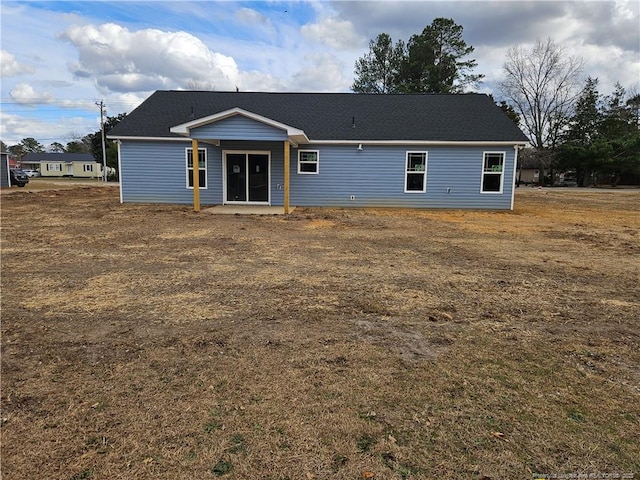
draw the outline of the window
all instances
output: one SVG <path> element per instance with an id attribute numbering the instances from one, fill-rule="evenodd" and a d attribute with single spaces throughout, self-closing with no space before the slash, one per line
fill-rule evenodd
<path id="1" fill-rule="evenodd" d="M 89 164 L 84 164 L 83 167 L 83 171 L 86 172 L 92 172 L 93 170 L 93 165 Z"/>
<path id="2" fill-rule="evenodd" d="M 427 152 L 407 152 L 406 162 L 405 183 L 405 193 L 422 193 L 426 192 L 426 178 L 427 156 Z"/>
<path id="3" fill-rule="evenodd" d="M 62 170 L 61 168 L 61 164 L 57 163 L 53 164 L 45 164 L 47 165 L 46 170 L 49 171 L 56 171 L 60 172 Z"/>
<path id="4" fill-rule="evenodd" d="M 199 184 L 199 189 L 207 189 L 207 166 L 206 149 L 202 148 L 203 149 L 198 148 L 198 162 Z M 187 188 L 193 188 L 193 148 L 186 148 L 187 178 Z"/>
<path id="5" fill-rule="evenodd" d="M 319 151 L 303 150 L 299 150 L 298 155 L 298 174 L 319 174 Z"/>
<path id="6" fill-rule="evenodd" d="M 502 193 L 504 172 L 504 168 L 505 152 L 485 152 L 484 154 L 481 193 Z"/>

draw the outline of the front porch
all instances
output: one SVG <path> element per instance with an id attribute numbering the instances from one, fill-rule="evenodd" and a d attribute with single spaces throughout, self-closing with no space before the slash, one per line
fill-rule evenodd
<path id="1" fill-rule="evenodd" d="M 289 204 L 290 190 L 290 148 L 297 147 L 300 142 L 308 143 L 309 139 L 302 130 L 238 108 L 234 108 L 212 115 L 196 119 L 170 128 L 171 132 L 190 138 L 192 143 L 192 152 L 198 152 L 199 144 L 211 144 L 219 148 L 222 141 L 277 142 L 282 146 L 281 154 L 282 162 L 282 181 L 277 188 L 283 191 L 283 206 L 284 214 L 290 213 L 291 209 Z M 223 162 L 223 204 L 245 206 L 271 206 L 272 198 L 272 164 L 273 150 L 252 149 L 247 146 L 240 149 L 234 148 L 222 148 Z M 190 186 L 193 190 L 193 201 L 194 211 L 200 211 L 200 182 L 199 175 L 192 175 Z M 202 162 L 198 153 L 198 165 Z"/>
<path id="2" fill-rule="evenodd" d="M 206 213 L 218 215 L 267 215 L 283 215 L 287 213 L 284 206 L 247 205 L 240 205 L 227 204 L 223 205 L 218 205 L 201 209 L 202 213 Z M 289 207 L 288 214 L 294 211 L 296 207 Z"/>

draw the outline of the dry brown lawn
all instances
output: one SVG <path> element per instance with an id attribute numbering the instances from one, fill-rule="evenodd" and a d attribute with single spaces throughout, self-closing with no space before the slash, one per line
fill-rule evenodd
<path id="1" fill-rule="evenodd" d="M 67 190 L 18 191 L 2 196 L 2 286 L 1 469 L 3 479 L 359 479 L 530 479 L 536 474 L 640 476 L 640 191 L 519 189 L 514 212 L 329 209 L 299 209 L 289 216 L 231 216 L 194 213 L 186 206 L 120 205 L 115 187 L 78 187 Z"/>

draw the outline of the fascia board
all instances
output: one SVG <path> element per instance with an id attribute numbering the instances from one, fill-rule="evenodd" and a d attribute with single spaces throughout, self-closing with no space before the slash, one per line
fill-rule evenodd
<path id="1" fill-rule="evenodd" d="M 313 140 L 308 138 L 303 131 L 298 131 L 301 133 L 290 135 L 290 141 L 296 144 L 341 145 L 377 145 L 382 146 L 387 145 L 391 146 L 406 145 L 445 146 L 526 146 L 530 143 L 523 141 L 431 141 L 408 140 Z M 187 141 L 187 138 L 173 137 L 157 137 L 135 136 L 111 136 L 107 135 L 107 139 L 115 140 L 154 141 L 183 142 Z"/>
<path id="2" fill-rule="evenodd" d="M 439 141 L 417 140 L 315 140 L 311 139 L 308 143 L 314 144 L 325 145 L 333 144 L 338 145 L 360 145 L 388 145 L 392 146 L 403 145 L 448 146 L 515 146 L 513 145 L 522 146 L 528 145 L 528 142 L 519 140 L 515 141 Z"/>
<path id="3" fill-rule="evenodd" d="M 123 136 L 119 135 L 117 136 L 113 136 L 107 135 L 106 138 L 110 140 L 120 140 L 120 141 L 124 140 L 147 141 L 168 141 L 185 142 L 189 140 L 187 138 L 177 137 L 158 137 L 136 136 Z"/>

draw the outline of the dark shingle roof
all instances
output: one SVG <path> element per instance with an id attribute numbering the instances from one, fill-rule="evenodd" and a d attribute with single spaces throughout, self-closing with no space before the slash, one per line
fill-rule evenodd
<path id="1" fill-rule="evenodd" d="M 171 127 L 235 108 L 239 108 L 304 131 L 310 140 L 353 140 L 480 141 L 502 141 L 527 142 L 526 137 L 486 94 L 447 94 L 379 95 L 344 93 L 277 93 L 186 91 L 157 91 L 107 134 L 111 137 L 179 137 L 169 131 Z"/>

